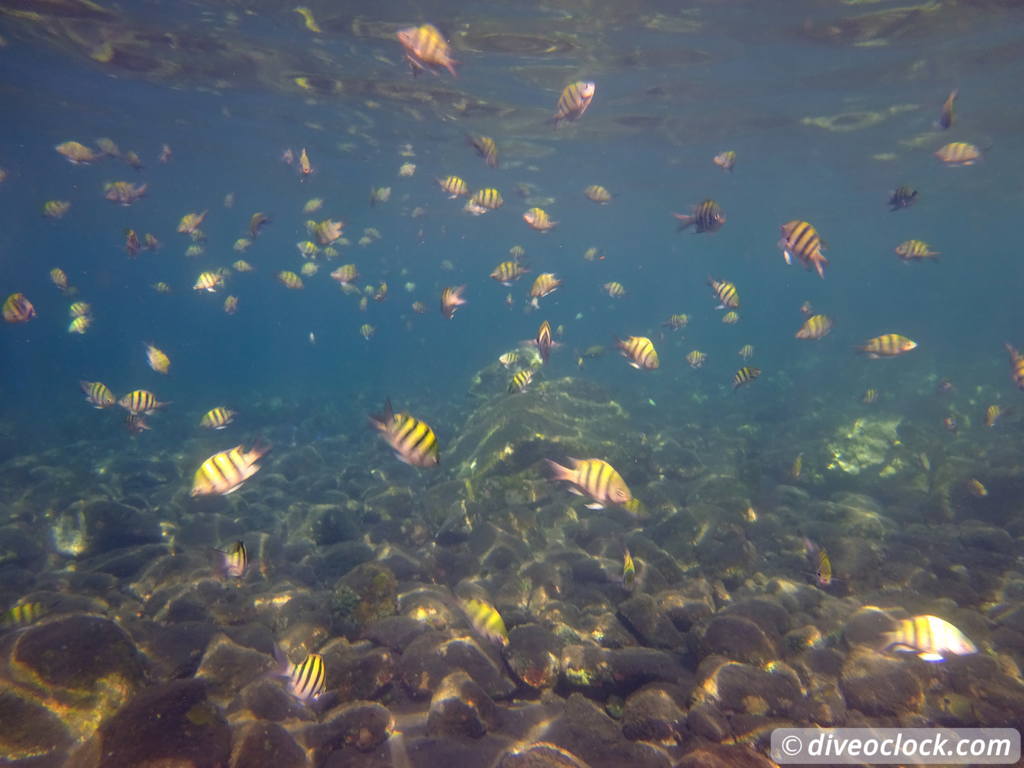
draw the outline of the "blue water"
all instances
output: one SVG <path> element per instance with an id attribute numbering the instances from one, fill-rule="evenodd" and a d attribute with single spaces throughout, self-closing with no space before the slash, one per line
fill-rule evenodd
<path id="1" fill-rule="evenodd" d="M 875 36 L 840 34 L 831 43 L 800 33 L 897 6 L 798 2 L 779 6 L 641 3 L 617 11 L 586 5 L 444 5 L 375 8 L 309 6 L 326 33 L 313 36 L 287 4 L 262 4 L 251 14 L 214 5 L 126 4 L 103 22 L 1 19 L 5 119 L 0 125 L 2 293 L 25 292 L 40 314 L 31 324 L 4 326 L 1 416 L 36 435 L 68 418 L 78 440 L 111 421 L 110 414 L 83 414 L 78 379 L 101 379 L 118 394 L 143 387 L 174 403 L 141 439 L 160 444 L 160 428 L 222 403 L 240 408 L 247 431 L 265 426 L 243 406 L 273 399 L 360 414 L 386 397 L 450 416 L 475 372 L 535 332 L 541 318 L 565 327 L 564 346 L 543 376 L 577 375 L 573 350 L 613 342 L 613 335 L 650 335 L 662 354 L 660 371 L 637 373 L 614 355 L 587 363 L 580 375 L 597 379 L 630 409 L 677 403 L 700 391 L 709 418 L 749 418 L 774 404 L 824 403 L 848 409 L 869 385 L 893 396 L 896 409 L 949 376 L 963 393 L 979 391 L 977 420 L 987 401 L 1014 399 L 1002 342 L 1022 343 L 1018 258 L 1024 109 L 1013 94 L 1023 68 L 1018 9 L 951 5 Z M 301 293 L 286 291 L 271 275 L 302 266 L 294 243 L 305 238 L 302 204 L 313 196 L 326 200 L 316 217 L 342 219 L 350 241 L 338 263 L 356 263 L 364 286 L 387 280 L 391 297 L 361 314 L 322 268 Z M 453 39 L 461 76 L 411 77 L 392 34 L 397 25 L 427 18 Z M 176 35 L 177 47 L 154 38 L 143 51 L 177 63 L 179 74 L 149 76 L 90 60 L 69 38 L 122 40 L 126 31 Z M 460 50 L 458 33 L 484 29 L 571 36 L 578 48 L 551 56 Z M 829 248 L 826 280 L 784 262 L 776 247 L 780 224 L 796 217 L 814 222 Z M 231 245 L 257 210 L 274 218 L 245 256 L 258 271 L 232 277 L 221 295 L 197 295 L 190 288 L 200 271 L 232 263 Z M 320 97 L 295 87 L 290 77 L 306 72 L 443 94 L 448 106 L 348 89 Z M 52 147 L 70 138 L 90 144 L 101 135 L 140 153 L 147 167 L 138 174 L 116 159 L 73 168 Z M 443 196 L 433 179 L 453 173 L 504 192 L 505 207 L 476 219 Z M 579 122 L 554 130 L 544 122 L 564 84 L 580 76 L 599 83 L 593 106 Z M 48 281 L 53 266 L 61 266 L 94 310 L 95 324 L 83 338 L 67 334 L 67 301 Z M 675 233 L 671 215 L 707 198 L 720 202 L 729 221 L 715 234 Z M 917 339 L 921 347 L 901 360 L 871 361 L 852 354 L 852 345 L 887 331 Z M 533 272 L 513 287 L 514 309 L 488 274 L 517 242 Z M 803 117 L 887 110 L 909 104 L 862 131 L 834 132 L 800 122 Z M 736 282 L 742 300 L 740 325 L 724 327 L 704 280 L 708 274 Z M 528 206 L 514 191 L 518 182 L 535 184 L 558 228 L 546 235 L 530 231 L 519 217 Z M 943 168 L 931 153 L 951 139 L 976 142 L 986 155 L 972 168 Z M 834 333 L 818 343 L 794 340 L 805 299 L 836 322 Z M 188 238 L 173 231 L 182 214 L 206 209 L 206 254 L 185 260 Z M 530 282 L 538 271 L 556 271 L 565 284 L 532 315 L 522 312 Z M 102 199 L 102 182 L 121 179 L 149 183 L 149 195 L 128 209 Z M 762 378 L 733 397 L 729 385 L 743 344 L 754 344 Z M 913 236 L 943 252 L 939 263 L 902 264 L 891 249 Z M 129 261 L 122 247 L 125 226 L 157 235 L 164 248 Z M 488 169 L 463 141 L 471 130 L 497 139 L 503 167 Z M 469 303 L 449 322 L 436 309 L 441 288 L 462 283 Z M 305 182 L 278 158 L 286 147 L 307 148 L 317 172 Z M 940 104 L 953 86 L 960 89 L 956 125 L 945 133 L 934 128 Z M 890 214 L 885 199 L 900 182 L 921 190 L 915 207 Z M 173 361 L 167 378 L 147 369 L 143 344 L 154 341 Z M 460 117 L 454 101 L 479 98 L 504 114 Z M 676 311 L 692 316 L 689 329 L 659 339 L 660 322 Z M 617 195 L 609 206 L 595 207 L 580 191 L 597 182 Z M 39 214 L 47 199 L 69 199 L 73 207 L 61 222 Z M 723 173 L 710 159 L 727 148 L 739 154 L 734 174 Z M 681 358 L 694 347 L 710 354 L 705 370 L 692 372 Z M 367 202 L 370 186 L 392 186 L 392 201 L 372 209 Z M 614 301 L 600 291 L 608 280 L 622 281 L 629 295 Z M 383 239 L 365 248 L 355 244 L 366 226 L 379 229 Z M 229 318 L 220 307 L 227 292 L 240 297 L 239 314 Z M 407 160 L 417 163 L 416 176 L 400 180 L 396 169 Z M 608 257 L 587 263 L 581 253 L 593 244 Z M 167 166 L 155 162 L 164 141 L 175 151 Z M 357 331 L 366 321 L 378 327 L 369 343 Z M 149 285 L 167 281 L 175 293 L 157 296 Z M 413 299 L 428 304 L 427 315 L 411 313 Z M 398 155 L 407 142 L 416 157 Z"/>

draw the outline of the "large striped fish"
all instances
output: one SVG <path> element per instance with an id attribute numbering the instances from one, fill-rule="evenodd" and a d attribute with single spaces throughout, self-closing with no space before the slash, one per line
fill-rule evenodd
<path id="1" fill-rule="evenodd" d="M 221 494 L 226 495 L 232 493 L 243 485 L 245 481 L 258 472 L 260 468 L 258 462 L 270 449 L 270 445 L 257 442 L 249 451 L 245 451 L 242 445 L 214 454 L 204 461 L 195 473 L 191 492 L 192 496 Z"/>
<path id="2" fill-rule="evenodd" d="M 424 467 L 435 466 L 439 461 L 439 451 L 436 436 L 428 424 L 406 413 L 394 413 L 390 400 L 387 400 L 383 414 L 371 416 L 371 423 L 381 434 L 384 439 L 393 449 L 398 459 L 413 466 Z"/>
<path id="3" fill-rule="evenodd" d="M 630 490 L 621 476 L 610 464 L 600 459 L 570 459 L 571 469 L 550 460 L 546 460 L 553 473 L 553 479 L 566 481 L 572 484 L 569 490 L 575 494 L 588 496 L 594 501 L 585 506 L 589 509 L 603 509 L 607 504 L 620 505 L 628 505 L 633 498 Z"/>

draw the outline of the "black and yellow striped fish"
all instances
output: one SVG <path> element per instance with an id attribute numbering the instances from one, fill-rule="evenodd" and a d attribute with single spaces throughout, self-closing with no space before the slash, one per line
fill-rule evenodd
<path id="1" fill-rule="evenodd" d="M 918 190 L 906 185 L 901 185 L 891 192 L 888 203 L 891 207 L 890 210 L 894 211 L 911 206 L 917 200 Z"/>
<path id="2" fill-rule="evenodd" d="M 551 327 L 548 321 L 544 320 L 539 326 L 535 342 L 543 362 L 545 363 L 549 360 L 550 351 L 554 344 Z"/>
<path id="3" fill-rule="evenodd" d="M 907 261 L 931 259 L 938 261 L 939 252 L 931 250 L 930 246 L 922 240 L 912 239 L 903 242 L 893 250 L 903 261 Z"/>
<path id="4" fill-rule="evenodd" d="M 204 461 L 194 475 L 191 496 L 220 494 L 225 495 L 232 493 L 244 484 L 244 482 L 260 470 L 258 462 L 270 449 L 269 445 L 257 442 L 250 451 L 245 451 L 242 445 L 214 454 Z"/>
<path id="5" fill-rule="evenodd" d="M 556 106 L 556 111 L 552 119 L 556 127 L 564 120 L 574 121 L 580 118 L 590 105 L 596 90 L 596 84 L 591 81 L 576 81 L 566 86 L 561 93 Z"/>
<path id="6" fill-rule="evenodd" d="M 636 572 L 636 568 L 634 560 L 628 548 L 624 548 L 623 559 L 623 567 L 622 576 L 623 586 L 627 589 L 631 589 L 635 582 Z"/>
<path id="7" fill-rule="evenodd" d="M 292 663 L 278 652 L 279 656 L 279 668 L 278 673 L 288 679 L 288 687 L 291 694 L 304 702 L 321 696 L 326 688 L 326 669 L 323 657 L 319 654 L 311 653 L 299 664 Z"/>
<path id="8" fill-rule="evenodd" d="M 753 381 L 761 375 L 761 369 L 747 366 L 744 366 L 737 371 L 732 380 L 732 385 L 734 390 L 740 386 Z"/>
<path id="9" fill-rule="evenodd" d="M 937 122 L 939 127 L 944 130 L 948 129 L 953 125 L 955 118 L 954 107 L 956 99 L 958 95 L 958 89 L 955 89 L 949 93 L 941 108 L 940 116 Z"/>
<path id="10" fill-rule="evenodd" d="M 711 199 L 707 199 L 694 206 L 690 214 L 672 213 L 681 222 L 677 228 L 680 232 L 694 225 L 696 233 L 714 232 L 720 229 L 726 221 L 726 216 L 718 203 Z"/>
<path id="11" fill-rule="evenodd" d="M 82 391 L 86 396 L 86 401 L 98 409 L 102 409 L 110 407 L 117 404 L 117 399 L 105 384 L 99 381 L 91 382 L 82 380 L 79 385 Z"/>
<path id="12" fill-rule="evenodd" d="M 612 199 L 612 195 L 604 186 L 598 185 L 590 185 L 583 190 L 584 196 L 595 203 L 602 204 L 606 204 Z"/>
<path id="13" fill-rule="evenodd" d="M 0 626 L 5 628 L 12 627 L 26 626 L 37 621 L 47 613 L 46 609 L 41 602 L 26 602 L 16 604 L 3 613 L 0 617 Z"/>
<path id="14" fill-rule="evenodd" d="M 550 460 L 545 460 L 553 473 L 553 479 L 570 482 L 573 486 L 570 491 L 577 494 L 590 496 L 594 501 L 585 506 L 589 509 L 602 509 L 606 504 L 627 505 L 633 498 L 630 490 L 621 476 L 610 464 L 601 459 L 570 459 L 571 469 Z"/>
<path id="15" fill-rule="evenodd" d="M 216 550 L 221 556 L 221 568 L 224 574 L 230 578 L 239 578 L 243 577 L 248 565 L 248 557 L 247 550 L 243 541 L 237 540 L 227 551 Z"/>
<path id="16" fill-rule="evenodd" d="M 1024 390 L 1024 356 L 1014 347 L 1007 342 L 1005 346 L 1010 356 L 1011 378 L 1017 388 Z"/>
<path id="17" fill-rule="evenodd" d="M 623 340 L 616 339 L 616 343 L 622 354 L 629 362 L 631 366 L 637 369 L 653 370 L 658 368 L 660 363 L 658 354 L 651 340 L 646 337 L 630 336 Z"/>
<path id="18" fill-rule="evenodd" d="M 918 346 L 916 342 L 899 334 L 889 333 L 867 340 L 863 345 L 859 345 L 855 349 L 870 358 L 875 359 L 883 357 L 894 357 L 914 349 Z"/>
<path id="19" fill-rule="evenodd" d="M 475 631 L 487 638 L 502 645 L 507 645 L 509 641 L 506 626 L 500 614 L 494 606 L 485 600 L 474 598 L 459 601 L 461 606 Z"/>
<path id="20" fill-rule="evenodd" d="M 529 271 L 522 266 L 517 260 L 510 260 L 499 263 L 489 276 L 505 286 L 510 286 L 521 277 Z"/>
<path id="21" fill-rule="evenodd" d="M 452 175 L 442 178 L 438 178 L 437 182 L 444 192 L 452 199 L 469 194 L 469 188 L 466 182 L 460 177 Z"/>
<path id="22" fill-rule="evenodd" d="M 948 166 L 969 166 L 974 164 L 981 156 L 981 152 L 975 145 L 965 142 L 953 142 L 945 145 L 935 152 L 935 156 L 942 162 Z"/>
<path id="23" fill-rule="evenodd" d="M 484 188 L 473 194 L 467 203 L 465 207 L 468 212 L 478 215 L 484 213 L 489 210 L 495 210 L 503 205 L 504 201 L 500 192 L 494 188 Z"/>
<path id="24" fill-rule="evenodd" d="M 419 467 L 429 467 L 437 465 L 439 461 L 439 450 L 435 433 L 426 423 L 406 413 L 394 413 L 390 400 L 386 400 L 383 414 L 371 416 L 371 422 L 395 452 L 397 458 L 405 463 Z"/>
<path id="25" fill-rule="evenodd" d="M 823 243 L 816 229 L 807 221 L 793 220 L 781 226 L 782 237 L 777 245 L 782 249 L 786 264 L 792 264 L 794 259 L 798 259 L 808 271 L 813 267 L 821 278 L 824 279 L 824 266 L 829 263 L 822 253 Z"/>
<path id="26" fill-rule="evenodd" d="M 817 340 L 822 338 L 832 331 L 833 324 L 830 318 L 822 314 L 816 314 L 807 318 L 800 329 L 795 333 L 795 338 L 800 339 Z"/>
<path id="27" fill-rule="evenodd" d="M 277 273 L 276 277 L 279 282 L 287 288 L 291 290 L 299 290 L 304 288 L 304 284 L 300 276 L 294 272 L 289 270 L 283 270 Z"/>
<path id="28" fill-rule="evenodd" d="M 715 296 L 720 302 L 716 309 L 734 309 L 740 307 L 740 302 L 737 289 L 733 283 L 726 281 L 720 281 L 708 275 L 708 285 L 712 287 Z"/>
<path id="29" fill-rule="evenodd" d="M 202 427 L 217 430 L 225 429 L 234 419 L 237 414 L 233 411 L 222 406 L 218 406 L 210 410 L 201 418 L 200 425 Z"/>
<path id="30" fill-rule="evenodd" d="M 515 394 L 525 391 L 532 381 L 535 375 L 535 371 L 532 367 L 516 372 L 512 377 L 508 385 L 508 393 Z"/>
<path id="31" fill-rule="evenodd" d="M 493 138 L 481 135 L 467 135 L 467 141 L 476 151 L 489 167 L 496 168 L 498 165 L 498 152 L 496 144 Z"/>
<path id="32" fill-rule="evenodd" d="M 123 396 L 120 400 L 118 404 L 133 414 L 149 414 L 159 408 L 167 405 L 168 403 L 158 401 L 156 397 L 152 392 L 145 390 L 135 390 Z"/>

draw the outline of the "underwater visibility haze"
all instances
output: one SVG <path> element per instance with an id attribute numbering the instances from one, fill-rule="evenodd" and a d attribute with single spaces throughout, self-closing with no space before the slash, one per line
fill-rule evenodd
<path id="1" fill-rule="evenodd" d="M 1019 250 L 1024 199 L 1024 6 L 1012 0 L 785 0 L 336 3 L 0 0 L 0 356 L 0 763 L 17 766 L 310 766 L 770 766 L 770 732 L 777 727 L 1002 726 L 1024 723 L 1024 331 Z"/>

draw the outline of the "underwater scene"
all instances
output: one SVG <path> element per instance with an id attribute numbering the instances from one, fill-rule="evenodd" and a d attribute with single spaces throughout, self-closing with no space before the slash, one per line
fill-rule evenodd
<path id="1" fill-rule="evenodd" d="M 1024 271 L 1019 257 L 1024 200 L 1024 4 L 1013 0 L 552 0 L 548 2 L 177 0 L 0 0 L 0 491 L 0 764 L 28 768 L 426 768 L 433 765 L 508 768 L 760 768 L 771 766 L 770 733 L 781 727 L 1018 727 L 1024 720 Z"/>

